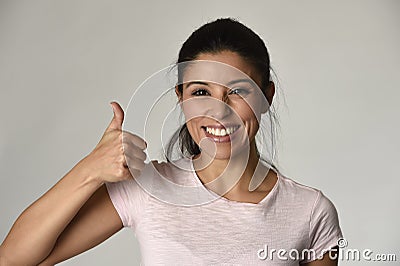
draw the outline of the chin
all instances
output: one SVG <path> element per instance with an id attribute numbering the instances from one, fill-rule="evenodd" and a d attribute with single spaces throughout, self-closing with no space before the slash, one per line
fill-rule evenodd
<path id="1" fill-rule="evenodd" d="M 231 153 L 230 151 L 226 152 L 217 151 L 216 155 L 215 153 L 214 159 L 219 160 L 227 160 L 231 159 L 232 155 L 231 157 Z"/>
<path id="2" fill-rule="evenodd" d="M 214 150 L 209 151 L 207 150 L 203 150 L 202 153 L 204 153 L 215 160 L 229 160 L 234 158 L 240 155 L 245 155 L 246 153 L 246 151 L 244 149 L 238 148 L 231 150 L 231 147 L 223 147 L 225 148 L 219 147 L 221 148 L 217 148 L 217 150 L 215 154 L 214 155 Z"/>

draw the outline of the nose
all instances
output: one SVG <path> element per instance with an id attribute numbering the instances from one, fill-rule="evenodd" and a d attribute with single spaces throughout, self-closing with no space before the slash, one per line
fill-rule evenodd
<path id="1" fill-rule="evenodd" d="M 215 118 L 216 120 L 221 119 L 231 114 L 232 111 L 230 106 L 229 105 L 229 99 L 227 91 L 227 89 L 221 86 L 221 89 L 217 91 L 214 95 L 214 96 L 210 101 L 208 111 L 208 115 Z"/>

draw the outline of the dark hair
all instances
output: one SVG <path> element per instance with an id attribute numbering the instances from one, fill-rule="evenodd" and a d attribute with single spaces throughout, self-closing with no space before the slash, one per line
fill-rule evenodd
<path id="1" fill-rule="evenodd" d="M 205 24 L 193 32 L 183 44 L 180 50 L 177 64 L 184 62 L 195 60 L 197 56 L 203 53 L 217 53 L 223 51 L 228 51 L 235 52 L 252 64 L 261 76 L 261 88 L 264 93 L 268 86 L 271 79 L 270 70 L 270 59 L 268 51 L 262 39 L 253 31 L 235 19 L 229 18 L 221 18 Z M 169 162 L 173 152 L 175 144 L 179 141 L 179 146 L 181 153 L 185 156 L 190 156 L 199 154 L 200 150 L 198 146 L 192 138 L 185 123 L 182 127 L 175 132 L 168 145 L 166 157 Z M 273 111 L 269 107 L 269 111 L 272 123 L 276 118 Z M 178 90 L 181 95 L 183 91 L 183 85 L 179 81 Z M 182 75 L 182 69 L 178 68 L 178 76 Z M 270 162 L 269 162 L 272 167 L 277 168 Z M 178 77 L 178 81 L 182 79 Z M 273 131 L 271 137 L 274 136 Z M 264 158 L 268 162 L 269 160 Z"/>

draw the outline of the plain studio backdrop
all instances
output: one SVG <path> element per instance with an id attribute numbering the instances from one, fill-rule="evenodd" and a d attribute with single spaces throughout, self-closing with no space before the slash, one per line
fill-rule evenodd
<path id="1" fill-rule="evenodd" d="M 149 76 L 176 61 L 179 48 L 192 31 L 206 22 L 225 16 L 237 18 L 261 36 L 269 49 L 273 67 L 280 81 L 277 101 L 281 128 L 278 145 L 279 167 L 284 174 L 301 183 L 321 189 L 331 200 L 338 210 L 341 228 L 350 248 L 362 250 L 370 249 L 375 253 L 396 253 L 399 262 L 400 219 L 398 210 L 400 181 L 397 169 L 400 156 L 400 135 L 399 116 L 400 80 L 398 75 L 400 68 L 399 1 L 231 1 L 28 1 L 11 1 L 0 1 L 0 87 L 1 91 L 0 172 L 0 241 L 4 239 L 12 224 L 23 210 L 53 185 L 82 158 L 95 147 L 112 117 L 112 111 L 109 102 L 116 99 L 125 109 L 134 90 Z M 124 229 L 97 247 L 62 264 L 65 265 L 138 265 L 140 260 L 139 247 L 132 230 Z M 343 261 L 340 265 L 364 265 L 366 261 Z M 398 262 L 376 262 L 372 265 L 397 265 Z"/>

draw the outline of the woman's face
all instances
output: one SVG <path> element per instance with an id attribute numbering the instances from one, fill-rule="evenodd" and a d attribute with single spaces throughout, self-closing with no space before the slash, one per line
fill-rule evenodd
<path id="1" fill-rule="evenodd" d="M 254 147 L 255 136 L 259 128 L 259 120 L 262 112 L 268 111 L 268 103 L 260 90 L 261 78 L 252 65 L 235 52 L 227 51 L 216 53 L 202 53 L 195 59 L 208 61 L 196 61 L 194 66 L 187 67 L 183 76 L 183 90 L 181 96 L 177 90 L 185 117 L 188 130 L 193 139 L 201 149 L 201 153 L 206 153 L 216 159 L 227 159 L 238 154 L 246 148 Z"/>

